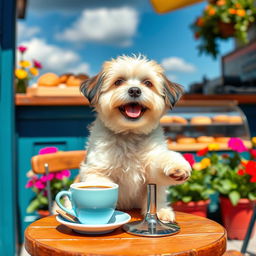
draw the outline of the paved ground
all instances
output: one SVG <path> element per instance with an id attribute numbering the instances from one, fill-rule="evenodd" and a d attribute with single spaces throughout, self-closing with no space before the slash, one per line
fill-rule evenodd
<path id="1" fill-rule="evenodd" d="M 239 251 L 241 250 L 243 241 L 235 240 L 228 240 L 227 250 L 235 250 Z M 256 256 L 256 234 L 253 239 L 250 240 L 247 250 L 246 256 Z M 21 251 L 20 256 L 29 256 L 29 255 L 26 251 L 24 247 L 22 247 Z M 206 254 L 205 256 L 207 256 Z"/>

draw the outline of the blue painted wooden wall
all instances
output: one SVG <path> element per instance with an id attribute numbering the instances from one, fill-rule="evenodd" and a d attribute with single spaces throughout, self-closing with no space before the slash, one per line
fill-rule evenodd
<path id="1" fill-rule="evenodd" d="M 16 187 L 15 156 L 15 130 L 14 107 L 14 98 L 13 75 L 15 48 L 15 0 L 0 0 L 0 195 L 1 199 L 0 216 L 0 255 L 7 256 L 15 255 L 17 252 L 16 245 L 17 247 L 16 236 L 16 194 L 17 192 Z"/>

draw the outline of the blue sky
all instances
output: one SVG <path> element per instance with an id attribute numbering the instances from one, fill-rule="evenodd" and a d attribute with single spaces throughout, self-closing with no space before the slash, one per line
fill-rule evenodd
<path id="1" fill-rule="evenodd" d="M 122 54 L 141 53 L 158 62 L 166 69 L 167 76 L 173 81 L 181 84 L 188 88 L 189 84 L 201 80 L 204 75 L 210 78 L 219 77 L 221 64 L 220 57 L 214 60 L 209 56 L 199 56 L 197 48 L 198 43 L 194 38 L 190 26 L 197 16 L 199 16 L 206 4 L 205 2 L 166 14 L 156 14 L 148 0 L 127 0 L 119 1 L 111 0 L 107 1 L 99 0 L 90 1 L 82 0 L 31 0 L 28 7 L 26 19 L 18 22 L 18 44 L 24 44 L 29 47 L 25 57 L 39 59 L 43 64 L 44 68 L 42 72 L 55 72 L 59 74 L 67 72 L 86 73 L 93 75 L 99 72 L 103 62 Z M 227 53 L 233 49 L 233 42 L 229 40 L 221 44 L 220 50 L 222 55 Z"/>

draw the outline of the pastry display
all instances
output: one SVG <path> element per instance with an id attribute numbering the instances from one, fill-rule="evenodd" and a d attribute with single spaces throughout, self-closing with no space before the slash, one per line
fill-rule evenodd
<path id="1" fill-rule="evenodd" d="M 207 124 L 211 124 L 212 122 L 211 118 L 206 116 L 198 116 L 191 118 L 191 119 L 190 123 L 193 124 L 198 124 L 202 125 L 203 123 L 203 125 Z"/>
<path id="2" fill-rule="evenodd" d="M 214 123 L 228 123 L 229 119 L 229 116 L 225 115 L 217 115 L 212 118 L 212 119 Z"/>
<path id="3" fill-rule="evenodd" d="M 46 73 L 39 77 L 38 81 L 37 82 L 38 86 L 50 87 L 54 87 L 59 85 L 60 81 L 59 80 L 59 76 L 55 75 L 57 74 L 51 73 Z"/>
<path id="4" fill-rule="evenodd" d="M 197 142 L 200 143 L 213 143 L 215 141 L 214 137 L 210 136 L 200 136 L 197 138 Z"/>

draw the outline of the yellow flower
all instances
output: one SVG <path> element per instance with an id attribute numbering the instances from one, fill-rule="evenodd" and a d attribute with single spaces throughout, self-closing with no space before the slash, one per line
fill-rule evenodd
<path id="1" fill-rule="evenodd" d="M 198 171 L 202 170 L 202 167 L 200 162 L 196 163 L 193 164 L 193 169 Z"/>
<path id="2" fill-rule="evenodd" d="M 211 162 L 209 158 L 203 158 L 200 163 L 202 168 L 203 169 L 204 169 L 211 165 Z"/>
<path id="3" fill-rule="evenodd" d="M 31 63 L 29 61 L 23 60 L 19 62 L 19 65 L 24 68 L 30 67 L 31 65 Z"/>
<path id="4" fill-rule="evenodd" d="M 256 137 L 252 137 L 252 143 L 255 144 L 256 144 Z"/>
<path id="5" fill-rule="evenodd" d="M 38 76 L 39 74 L 39 72 L 37 68 L 33 67 L 30 68 L 30 73 L 35 76 Z"/>
<path id="6" fill-rule="evenodd" d="M 244 9 L 238 9 L 236 13 L 237 15 L 241 17 L 245 16 L 246 12 Z"/>
<path id="7" fill-rule="evenodd" d="M 211 151 L 215 151 L 220 149 L 220 145 L 216 143 L 212 143 L 208 145 L 208 150 Z"/>
<path id="8" fill-rule="evenodd" d="M 27 78 L 28 74 L 26 73 L 28 72 L 22 69 L 16 69 L 15 72 L 16 77 L 19 79 L 23 79 Z"/>

